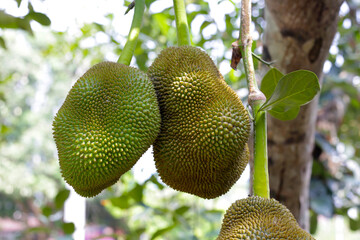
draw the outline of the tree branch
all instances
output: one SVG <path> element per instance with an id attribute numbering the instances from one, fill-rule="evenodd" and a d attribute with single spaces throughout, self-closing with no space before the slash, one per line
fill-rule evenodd
<path id="1" fill-rule="evenodd" d="M 241 15 L 241 24 L 240 39 L 236 43 L 241 42 L 239 47 L 242 56 L 249 92 L 248 102 L 252 109 L 254 118 L 253 125 L 254 123 L 254 162 L 253 189 L 254 195 L 269 198 L 270 194 L 269 190 L 267 148 L 267 135 L 266 116 L 266 112 L 259 110 L 262 104 L 266 101 L 266 97 L 264 95 L 259 89 L 256 81 L 251 48 L 252 46 L 252 39 L 250 31 L 251 17 L 251 0 L 242 0 Z"/>

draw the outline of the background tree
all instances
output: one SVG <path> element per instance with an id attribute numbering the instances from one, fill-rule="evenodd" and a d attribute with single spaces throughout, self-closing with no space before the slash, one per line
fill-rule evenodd
<path id="1" fill-rule="evenodd" d="M 266 1 L 265 19 L 267 23 L 265 30 L 263 52 L 266 61 L 274 61 L 277 68 L 286 73 L 299 69 L 306 69 L 315 72 L 321 80 L 324 62 L 328 58 L 328 53 L 337 29 L 338 15 L 342 0 L 301 1 L 297 2 L 291 1 L 276 1 Z M 269 146 L 269 166 L 271 190 L 271 195 L 287 206 L 292 212 L 302 227 L 308 230 L 309 189 L 312 164 L 312 155 L 314 144 L 318 98 L 306 106 L 302 107 L 298 117 L 294 121 L 282 122 L 270 117 L 268 122 L 269 136 L 268 140 Z"/>

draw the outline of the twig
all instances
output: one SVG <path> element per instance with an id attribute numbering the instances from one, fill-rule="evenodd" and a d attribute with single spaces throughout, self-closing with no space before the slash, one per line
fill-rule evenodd
<path id="1" fill-rule="evenodd" d="M 266 97 L 259 89 L 256 81 L 251 48 L 252 44 L 252 40 L 250 32 L 251 14 L 251 0 L 242 0 L 241 15 L 241 25 L 240 38 L 236 43 L 240 42 L 239 48 L 243 59 L 244 66 L 249 92 L 248 100 L 253 112 L 254 120 L 253 122 L 254 126 L 254 160 L 253 191 L 255 195 L 267 198 L 269 198 L 269 187 L 267 149 L 267 135 L 266 116 L 266 112 L 259 110 L 262 104 L 266 101 Z"/>

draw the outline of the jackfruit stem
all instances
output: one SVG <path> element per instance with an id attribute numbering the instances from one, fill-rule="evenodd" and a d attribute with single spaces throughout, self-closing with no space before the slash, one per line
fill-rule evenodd
<path id="1" fill-rule="evenodd" d="M 117 62 L 121 63 L 129 66 L 134 53 L 137 41 L 142 23 L 142 20 L 145 7 L 145 0 L 136 0 L 135 6 L 135 10 L 130 30 L 128 36 L 127 41 L 125 45 Z"/>
<path id="2" fill-rule="evenodd" d="M 177 32 L 178 46 L 188 45 L 189 46 L 191 45 L 189 29 L 186 12 L 185 0 L 173 0 L 175 14 L 176 26 Z"/>
<path id="3" fill-rule="evenodd" d="M 252 38 L 250 33 L 251 13 L 251 0 L 242 0 L 241 13 L 241 19 L 240 44 L 241 44 L 240 49 L 242 55 L 249 92 L 248 101 L 253 111 L 253 115 L 254 119 L 253 123 L 254 127 L 254 168 L 252 172 L 254 173 L 253 178 L 253 191 L 254 195 L 266 198 L 270 197 L 269 185 L 268 168 L 267 143 L 267 136 L 266 113 L 265 111 L 259 111 L 262 104 L 266 101 L 266 97 L 259 89 L 256 81 L 251 48 L 252 46 Z"/>
<path id="4" fill-rule="evenodd" d="M 269 183 L 268 168 L 267 143 L 267 132 L 266 115 L 266 111 L 258 111 L 254 121 L 254 159 L 253 180 L 253 189 L 254 195 L 266 198 L 270 197 Z M 260 105 L 256 105 L 257 108 L 260 108 Z"/>

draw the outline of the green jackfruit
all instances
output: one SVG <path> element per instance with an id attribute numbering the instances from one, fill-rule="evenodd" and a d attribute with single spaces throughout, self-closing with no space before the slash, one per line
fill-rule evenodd
<path id="1" fill-rule="evenodd" d="M 247 111 L 235 92 L 227 85 L 210 57 L 200 49 L 188 46 L 172 47 L 163 50 L 150 67 L 148 73 L 154 84 L 159 103 L 162 121 L 160 133 L 154 144 L 154 156 L 157 170 L 163 182 L 175 189 L 205 198 L 215 198 L 227 192 L 240 176 L 248 162 L 249 154 L 246 143 L 249 137 L 250 125 Z"/>
<path id="2" fill-rule="evenodd" d="M 225 215 L 223 221 L 219 236 L 218 236 L 217 240 L 237 240 L 242 239 L 246 240 L 259 239 L 269 239 L 278 240 L 282 239 L 295 240 L 314 240 L 314 238 L 308 233 L 302 229 L 300 227 L 291 213 L 286 207 L 274 199 L 267 199 L 259 197 L 249 197 L 249 198 L 238 200 L 230 206 Z"/>
<path id="3" fill-rule="evenodd" d="M 56 116 L 53 123 L 54 137 L 57 146 L 61 171 L 65 181 L 73 187 L 76 192 L 85 197 L 95 196 L 104 189 L 116 183 L 120 176 L 129 170 L 154 141 L 160 129 L 160 114 L 155 92 L 152 83 L 146 74 L 137 69 L 121 64 L 109 62 L 102 62 L 89 69 L 73 86 Z"/>

